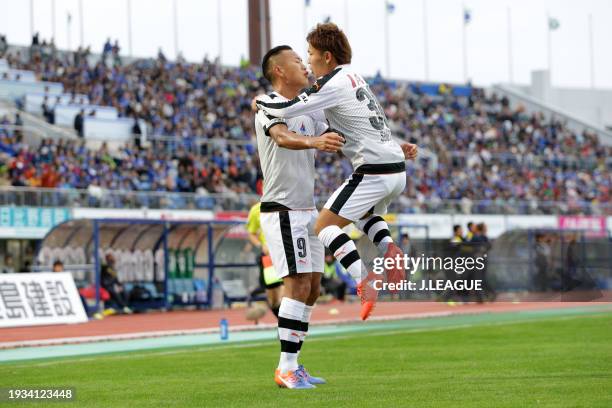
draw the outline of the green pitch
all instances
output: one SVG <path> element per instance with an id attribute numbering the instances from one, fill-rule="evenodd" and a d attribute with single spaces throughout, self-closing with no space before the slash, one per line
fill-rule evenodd
<path id="1" fill-rule="evenodd" d="M 272 341 L 215 347 L 182 348 L 44 361 L 0 364 L 0 386 L 75 387 L 78 401 L 70 403 L 49 403 L 48 406 L 109 407 L 188 407 L 219 406 L 256 407 L 365 406 L 388 407 L 408 406 L 415 407 L 612 407 L 612 313 L 597 313 L 575 316 L 552 316 L 536 321 L 505 321 L 461 327 L 433 327 L 414 330 L 395 328 L 340 335 L 315 337 L 305 343 L 301 360 L 313 374 L 325 377 L 330 383 L 313 390 L 292 391 L 277 388 L 272 379 L 278 356 L 279 345 Z M 27 406 L 39 406 L 43 404 L 23 403 Z M 3 403 L 8 407 L 21 404 Z"/>

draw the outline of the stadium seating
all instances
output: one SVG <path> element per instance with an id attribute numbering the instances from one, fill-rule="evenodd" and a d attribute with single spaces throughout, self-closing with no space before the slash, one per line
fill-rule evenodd
<path id="1" fill-rule="evenodd" d="M 168 291 L 171 301 L 171 306 L 203 306 L 207 304 L 208 297 L 206 280 L 198 279 L 173 278 L 168 280 Z"/>
<path id="2" fill-rule="evenodd" d="M 163 293 L 159 293 L 154 284 L 150 282 L 127 282 L 123 284 L 123 288 L 128 295 L 129 303 L 131 309 L 137 311 L 163 307 L 165 302 L 164 300 Z"/>
<path id="3" fill-rule="evenodd" d="M 253 96 L 265 91 L 266 84 L 257 68 L 225 68 L 205 59 L 200 65 L 169 61 L 162 57 L 121 65 L 89 64 L 90 59 L 75 54 L 73 59 L 51 55 L 33 59 L 8 55 L 6 59 L 11 70 L 29 70 L 45 81 L 28 84 L 39 89 L 15 93 L 0 83 L 0 94 L 25 98 L 25 107 L 34 105 L 28 101 L 43 87 L 60 95 L 85 95 L 90 107 L 106 106 L 120 117 L 115 119 L 85 118 L 86 130 L 108 139 L 109 132 L 119 135 L 130 134 L 136 117 L 146 123 L 154 142 L 139 147 L 131 142 L 116 150 L 104 145 L 95 148 L 72 141 L 46 140 L 39 146 L 24 146 L 14 132 L 2 130 L 1 150 L 7 163 L 8 183 L 17 186 L 69 188 L 94 188 L 129 191 L 167 191 L 179 193 L 200 192 L 197 201 L 178 194 L 158 204 L 170 208 L 198 207 L 211 208 L 214 204 L 207 195 L 216 193 L 230 196 L 259 193 L 261 174 L 258 168 L 250 103 Z M 379 76 L 370 79 L 370 85 L 384 107 L 396 136 L 419 144 L 421 155 L 407 170 L 407 188 L 394 210 L 404 212 L 528 213 L 612 213 L 610 202 L 612 149 L 601 145 L 594 134 L 571 132 L 561 121 L 544 119 L 538 112 L 527 112 L 520 106 L 511 106 L 506 99 L 474 87 L 389 81 Z M 315 194 L 323 200 L 352 172 L 349 163 L 332 155 L 321 154 L 317 156 L 318 174 Z M 112 206 L 149 206 L 153 199 L 144 194 L 133 201 L 116 200 Z M 47 169 L 49 163 L 58 163 L 57 171 Z M 101 206 L 101 200 L 91 199 L 91 205 Z M 4 118 L 1 123 L 10 124 L 10 119 Z"/>

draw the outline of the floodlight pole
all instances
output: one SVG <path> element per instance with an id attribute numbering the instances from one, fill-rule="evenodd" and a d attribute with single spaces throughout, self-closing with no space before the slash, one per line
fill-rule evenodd
<path id="1" fill-rule="evenodd" d="M 550 26 L 551 18 L 549 13 L 547 13 L 547 44 L 548 63 L 549 81 L 553 82 L 552 81 L 552 31 Z"/>
<path id="2" fill-rule="evenodd" d="M 173 0 L 173 33 L 174 41 L 175 57 L 178 58 L 179 54 L 178 36 L 178 32 L 177 11 L 177 0 Z"/>
<path id="3" fill-rule="evenodd" d="M 79 24 L 80 42 L 80 46 L 84 48 L 85 47 L 84 40 L 84 23 L 83 19 L 84 19 L 83 5 L 82 0 L 79 0 L 78 6 L 79 14 Z"/>
<path id="4" fill-rule="evenodd" d="M 513 78 L 513 56 L 512 35 L 512 31 L 511 10 L 509 6 L 507 9 L 507 15 L 508 35 L 507 33 L 508 39 L 508 67 L 509 81 L 512 85 L 514 81 Z"/>
<path id="5" fill-rule="evenodd" d="M 463 71 L 464 81 L 467 85 L 468 79 L 468 72 L 467 49 L 467 25 L 465 19 L 465 14 L 466 12 L 465 5 L 463 5 L 463 9 L 464 17 L 463 15 L 462 34 L 462 42 L 463 64 Z"/>
<path id="6" fill-rule="evenodd" d="M 68 13 L 67 16 L 67 27 L 66 25 L 67 31 L 66 30 L 67 35 L 67 48 L 70 52 L 71 50 L 71 23 L 72 17 L 70 13 Z"/>
<path id="7" fill-rule="evenodd" d="M 223 46 L 222 25 L 221 3 L 221 0 L 217 0 L 217 17 L 218 39 L 218 56 L 219 64 L 222 65 Z"/>
<path id="8" fill-rule="evenodd" d="M 304 38 L 306 38 L 308 34 L 307 12 L 308 6 L 306 0 L 305 2 L 304 0 L 303 11 L 303 28 Z M 306 40 L 304 43 L 305 50 L 304 51 L 304 57 L 306 57 L 308 53 L 308 46 Z"/>
<path id="9" fill-rule="evenodd" d="M 344 3 L 344 15 L 345 25 L 344 30 L 347 36 L 349 35 L 349 13 L 348 0 L 345 0 Z"/>
<path id="10" fill-rule="evenodd" d="M 51 5 L 51 17 L 52 37 L 53 41 L 57 44 L 56 31 L 56 26 L 55 22 L 56 18 L 56 7 L 55 0 L 52 0 Z"/>
<path id="11" fill-rule="evenodd" d="M 132 17 L 131 0 L 127 0 L 126 5 L 127 3 L 127 12 L 128 34 L 128 42 L 129 56 L 131 57 L 133 56 L 132 39 Z"/>
<path id="12" fill-rule="evenodd" d="M 386 79 L 390 79 L 390 65 L 389 36 L 389 5 L 388 1 L 385 1 L 385 14 L 384 12 L 385 18 L 384 24 L 385 44 L 385 66 L 386 64 L 385 71 Z"/>
<path id="13" fill-rule="evenodd" d="M 260 25 L 259 29 L 260 37 L 260 55 L 263 57 L 267 51 L 267 47 L 268 41 L 267 36 L 268 34 L 266 30 L 267 26 L 266 23 L 267 19 L 266 10 L 266 2 L 263 0 L 259 0 L 259 15 L 260 19 L 259 21 Z"/>
<path id="14" fill-rule="evenodd" d="M 30 5 L 29 9 L 30 13 L 30 37 L 33 37 L 34 35 L 34 0 L 30 0 Z"/>
<path id="15" fill-rule="evenodd" d="M 592 14 L 589 14 L 588 22 L 589 28 L 589 44 L 590 66 L 590 80 L 591 88 L 594 89 L 595 87 L 595 81 L 594 48 L 593 23 Z"/>
<path id="16" fill-rule="evenodd" d="M 426 0 L 423 0 L 423 24 L 424 46 L 424 62 L 425 80 L 429 82 L 429 47 L 428 32 L 428 28 L 427 24 L 428 18 Z"/>

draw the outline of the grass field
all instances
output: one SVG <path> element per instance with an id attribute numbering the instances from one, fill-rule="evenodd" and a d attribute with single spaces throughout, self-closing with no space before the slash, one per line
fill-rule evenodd
<path id="1" fill-rule="evenodd" d="M 189 348 L 96 356 L 86 358 L 0 364 L 0 387 L 17 386 L 68 386 L 76 388 L 77 401 L 67 404 L 80 407 L 171 407 L 233 406 L 250 407 L 368 406 L 389 407 L 403 406 L 422 407 L 456 406 L 461 407 L 612 407 L 612 314 L 598 314 L 580 316 L 551 317 L 543 320 L 480 325 L 470 327 L 411 330 L 383 330 L 332 337 L 311 338 L 305 343 L 301 360 L 316 375 L 324 376 L 330 383 L 314 390 L 294 391 L 277 388 L 272 379 L 278 353 L 278 345 L 272 341 L 225 346 Z M 56 407 L 65 403 L 48 403 Z M 13 407 L 20 404 L 4 403 Z"/>

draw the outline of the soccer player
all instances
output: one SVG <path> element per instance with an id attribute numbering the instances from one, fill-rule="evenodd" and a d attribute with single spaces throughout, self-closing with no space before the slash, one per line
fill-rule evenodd
<path id="1" fill-rule="evenodd" d="M 321 112 L 295 116 L 287 121 L 268 117 L 262 110 L 256 114 L 255 125 L 258 149 L 264 180 L 260 219 L 261 225 L 272 261 L 278 276 L 283 278 L 284 294 L 280 304 L 278 319 L 278 334 L 281 345 L 279 365 L 275 373 L 275 382 L 281 387 L 296 389 L 311 388 L 326 381 L 312 376 L 298 362 L 298 355 L 307 332 L 311 314 L 320 290 L 320 282 L 324 264 L 324 248 L 314 231 L 314 224 L 318 215 L 314 201 L 314 184 L 315 178 L 314 149 L 331 152 L 339 151 L 345 140 L 335 132 L 327 132 L 328 127 Z M 262 73 L 272 84 L 274 92 L 264 97 L 267 101 L 285 102 L 292 99 L 304 88 L 309 86 L 308 73 L 299 56 L 289 46 L 278 46 L 267 52 L 262 61 Z"/>
<path id="2" fill-rule="evenodd" d="M 277 318 L 279 310 L 282 294 L 282 287 L 283 281 L 273 273 L 273 268 L 267 267 L 270 259 L 268 248 L 266 244 L 260 220 L 260 207 L 261 203 L 258 202 L 251 207 L 249 212 L 246 227 L 249 234 L 249 241 L 260 251 L 259 262 L 259 279 L 261 287 L 265 289 L 267 299 L 267 303 L 270 309 Z"/>
<path id="3" fill-rule="evenodd" d="M 256 104 L 271 116 L 282 118 L 291 118 L 323 111 L 331 127 L 339 132 L 346 141 L 342 151 L 351 161 L 354 173 L 331 195 L 316 221 L 315 230 L 319 238 L 357 282 L 362 302 L 361 318 L 367 320 L 373 309 L 378 294 L 371 284 L 373 274 L 368 277 L 354 243 L 341 228 L 353 222 L 368 236 L 386 258 L 394 258 L 403 255 L 401 249 L 393 243 L 388 226 L 381 216 L 386 213 L 388 205 L 404 191 L 406 181 L 405 160 L 416 158 L 417 146 L 409 143 L 400 145 L 393 140 L 387 119 L 382 108 L 366 82 L 350 65 L 352 54 L 351 47 L 345 34 L 333 23 L 324 23 L 316 26 L 307 36 L 310 68 L 318 79 L 314 85 L 288 101 L 258 98 Z M 400 278 L 404 271 L 397 266 L 387 271 L 389 277 Z"/>

